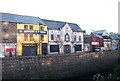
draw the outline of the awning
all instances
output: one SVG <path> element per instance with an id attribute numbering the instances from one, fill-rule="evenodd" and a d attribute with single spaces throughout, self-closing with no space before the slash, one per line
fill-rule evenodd
<path id="1" fill-rule="evenodd" d="M 12 52 L 14 49 L 15 48 L 6 48 L 6 52 Z"/>

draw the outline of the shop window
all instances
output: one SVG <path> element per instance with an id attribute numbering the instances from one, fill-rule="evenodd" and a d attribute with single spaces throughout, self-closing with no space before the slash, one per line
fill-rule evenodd
<path id="1" fill-rule="evenodd" d="M 82 51 L 82 45 L 75 45 L 75 51 Z"/>
<path id="2" fill-rule="evenodd" d="M 59 45 L 50 45 L 50 52 L 59 52 Z"/>

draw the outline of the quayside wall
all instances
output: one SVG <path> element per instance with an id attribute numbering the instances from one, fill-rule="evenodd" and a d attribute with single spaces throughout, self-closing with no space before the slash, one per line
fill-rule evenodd
<path id="1" fill-rule="evenodd" d="M 118 60 L 120 52 L 120 51 L 105 51 L 103 52 L 95 52 L 85 53 L 67 54 L 50 55 L 42 56 L 38 56 L 20 57 L 10 57 L 2 58 L 2 79 L 68 79 L 79 76 L 83 76 L 89 74 L 102 71 L 105 71 L 112 68 L 116 67 L 118 64 Z"/>

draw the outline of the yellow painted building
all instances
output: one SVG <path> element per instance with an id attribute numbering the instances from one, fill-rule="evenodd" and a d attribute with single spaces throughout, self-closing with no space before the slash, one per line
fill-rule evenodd
<path id="1" fill-rule="evenodd" d="M 47 30 L 47 26 L 42 24 L 29 24 L 17 23 L 17 46 L 16 44 L 17 48 L 17 52 L 18 56 L 31 56 L 43 54 L 45 51 L 47 54 L 47 47 L 48 39 Z"/>
<path id="2" fill-rule="evenodd" d="M 4 44 L 7 50 L 16 56 L 16 55 L 21 56 L 31 56 L 43 54 L 47 54 L 47 50 L 48 38 L 47 27 L 42 20 L 38 17 L 30 16 L 20 15 L 8 13 L 0 13 L 1 16 L 2 14 L 2 20 L 0 22 L 6 22 L 8 23 L 4 23 L 8 25 L 4 26 L 5 30 L 5 32 L 9 32 L 8 33 L 11 37 L 10 36 L 6 43 L 9 42 L 13 43 L 13 45 L 9 44 L 8 46 L 8 44 Z M 5 49 L 4 47 L 4 51 L 3 52 L 7 51 Z M 0 23 L 3 25 L 5 24 Z M 9 50 L 8 48 L 9 46 Z"/>

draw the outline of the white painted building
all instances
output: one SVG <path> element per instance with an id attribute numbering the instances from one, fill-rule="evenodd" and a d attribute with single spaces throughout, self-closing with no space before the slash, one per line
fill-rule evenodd
<path id="1" fill-rule="evenodd" d="M 84 48 L 84 36 L 83 32 L 80 27 L 76 24 L 72 23 L 60 22 L 61 21 L 46 20 L 43 19 L 44 23 L 48 26 L 48 36 L 49 34 L 48 38 L 49 36 L 48 47 L 48 53 L 51 54 L 64 54 L 69 53 L 82 52 Z"/>
<path id="2" fill-rule="evenodd" d="M 111 46 L 111 50 L 118 50 L 120 48 L 119 45 L 120 41 L 120 37 L 116 34 L 110 34 L 111 39 L 112 43 Z"/>

